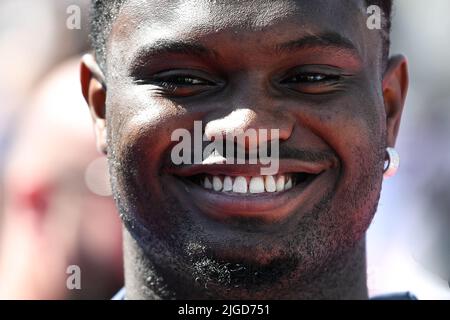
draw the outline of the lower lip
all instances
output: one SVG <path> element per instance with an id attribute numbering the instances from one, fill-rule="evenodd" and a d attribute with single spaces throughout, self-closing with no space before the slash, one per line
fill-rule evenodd
<path id="1" fill-rule="evenodd" d="M 308 210 L 298 210 L 302 208 L 308 208 L 319 200 L 330 186 L 330 183 L 334 170 L 329 169 L 316 176 L 313 180 L 306 183 L 301 183 L 288 190 L 281 192 L 270 193 L 248 194 L 243 195 L 235 193 L 230 193 L 218 192 L 204 188 L 196 184 L 177 177 L 170 176 L 175 179 L 174 184 L 177 188 L 177 194 L 181 195 L 183 201 L 191 202 L 202 212 L 211 218 L 218 220 L 226 220 L 237 218 L 255 219 L 267 223 L 281 222 L 290 216 L 295 212 L 305 212 Z"/>

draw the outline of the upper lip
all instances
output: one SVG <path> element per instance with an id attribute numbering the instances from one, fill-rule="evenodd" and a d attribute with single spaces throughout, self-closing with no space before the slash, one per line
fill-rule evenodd
<path id="1" fill-rule="evenodd" d="M 261 169 L 269 167 L 271 165 L 263 165 L 259 164 L 203 164 L 181 165 L 177 166 L 173 165 L 165 168 L 166 172 L 177 176 L 186 177 L 202 174 L 218 175 L 237 176 L 257 176 L 261 175 Z M 333 167 L 336 166 L 336 159 L 331 158 L 324 161 L 305 161 L 294 159 L 279 159 L 279 165 L 278 174 L 293 173 L 319 174 L 324 171 Z"/>

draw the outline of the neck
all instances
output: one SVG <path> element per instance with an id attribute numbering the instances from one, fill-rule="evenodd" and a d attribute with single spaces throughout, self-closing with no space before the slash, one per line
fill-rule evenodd
<path id="1" fill-rule="evenodd" d="M 308 281 L 299 281 L 295 286 L 295 290 L 290 289 L 287 293 L 274 289 L 267 295 L 267 289 L 263 295 L 248 296 L 242 297 L 248 299 L 357 299 L 368 299 L 366 280 L 366 264 L 365 239 L 363 238 L 355 247 L 333 260 L 321 273 L 309 278 Z M 210 293 L 203 292 L 196 292 L 192 283 L 181 284 L 177 281 L 175 286 L 169 284 L 175 281 L 168 281 L 168 276 L 159 274 L 153 264 L 133 238 L 125 231 L 124 235 L 125 285 L 127 299 L 203 299 L 215 299 L 240 299 L 235 295 L 225 296 L 221 295 L 216 297 Z"/>

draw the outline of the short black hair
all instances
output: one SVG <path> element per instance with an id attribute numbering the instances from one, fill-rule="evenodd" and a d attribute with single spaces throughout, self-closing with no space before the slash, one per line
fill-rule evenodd
<path id="1" fill-rule="evenodd" d="M 105 49 L 109 34 L 111 30 L 112 24 L 117 16 L 122 6 L 127 0 L 92 0 L 91 4 L 90 25 L 90 38 L 91 46 L 95 53 L 96 57 L 101 69 L 105 71 L 106 63 L 106 58 Z M 387 61 L 389 55 L 390 41 L 391 17 L 392 12 L 393 0 L 364 0 L 367 6 L 376 5 L 380 7 L 384 16 L 383 29 L 382 35 L 383 41 L 383 61 Z"/>

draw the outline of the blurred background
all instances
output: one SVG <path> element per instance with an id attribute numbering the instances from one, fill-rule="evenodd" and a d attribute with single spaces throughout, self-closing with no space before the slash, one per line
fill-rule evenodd
<path id="1" fill-rule="evenodd" d="M 89 0 L 0 0 L 0 171 L 2 182 L 0 221 L 0 299 L 109 299 L 123 286 L 121 238 L 121 225 L 112 199 L 105 157 L 96 150 L 92 123 L 89 110 L 82 97 L 79 81 L 79 63 L 81 55 L 88 50 L 88 12 Z M 73 264 L 79 268 L 72 269 Z"/>
<path id="2" fill-rule="evenodd" d="M 78 65 L 81 54 L 88 50 L 88 0 L 0 0 L 0 7 L 0 226 L 0 299 L 108 299 L 123 285 L 120 223 L 111 196 L 105 158 L 96 151 L 89 112 L 82 97 L 78 79 Z M 450 299 L 449 277 L 450 273 L 450 110 L 450 0 L 395 0 L 391 53 L 404 53 L 409 59 L 410 87 L 397 146 L 402 161 L 398 176 L 385 181 L 378 212 L 368 233 L 368 276 L 371 295 L 408 290 L 421 299 Z M 68 290 L 66 284 L 69 265 L 78 265 L 81 271 L 81 290 Z"/>
<path id="3" fill-rule="evenodd" d="M 450 1 L 444 0 L 394 0 L 394 7 L 391 54 L 401 53 L 406 55 L 409 61 L 410 85 L 399 136 L 396 147 L 401 157 L 401 163 L 398 175 L 385 181 L 377 214 L 368 233 L 368 266 L 369 286 L 373 294 L 396 291 L 410 291 L 421 299 L 450 299 L 450 290 L 448 282 L 450 275 L 450 83 L 450 20 L 447 16 L 450 12 Z"/>

